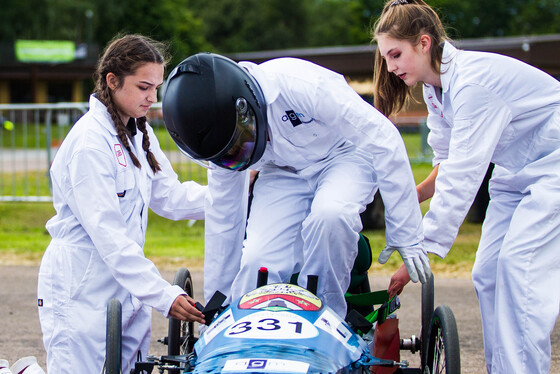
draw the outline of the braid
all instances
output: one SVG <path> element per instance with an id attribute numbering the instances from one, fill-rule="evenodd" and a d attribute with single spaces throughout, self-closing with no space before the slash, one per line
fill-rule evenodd
<path id="1" fill-rule="evenodd" d="M 144 151 L 146 152 L 146 156 L 149 164 L 154 174 L 161 170 L 161 168 L 154 154 L 150 150 L 150 142 L 146 127 L 146 117 L 141 117 L 136 120 L 137 127 L 143 134 L 142 146 Z"/>
<path id="2" fill-rule="evenodd" d="M 138 159 L 134 154 L 131 149 L 128 133 L 118 114 L 114 107 L 113 102 L 110 98 L 109 90 L 107 86 L 107 88 L 101 92 L 98 92 L 99 96 L 99 100 L 106 105 L 108 112 L 113 120 L 116 131 L 119 139 L 122 144 L 128 152 L 131 159 L 133 163 L 136 167 L 141 168 L 141 165 Z"/>
<path id="3" fill-rule="evenodd" d="M 155 63 L 165 65 L 167 61 L 165 45 L 142 35 L 128 35 L 115 38 L 106 49 L 103 56 L 98 63 L 94 77 L 96 84 L 94 91 L 98 98 L 106 107 L 113 121 L 119 140 L 128 152 L 133 163 L 136 167 L 141 168 L 141 163 L 132 151 L 129 139 L 130 134 L 119 115 L 112 98 L 111 91 L 106 81 L 107 74 L 112 73 L 119 79 L 121 85 L 125 77 L 132 74 L 141 66 L 146 63 Z M 146 128 L 146 117 L 137 118 L 137 127 L 143 134 L 142 146 L 150 166 L 154 173 L 161 169 L 154 155 L 149 149 L 150 143 Z"/>

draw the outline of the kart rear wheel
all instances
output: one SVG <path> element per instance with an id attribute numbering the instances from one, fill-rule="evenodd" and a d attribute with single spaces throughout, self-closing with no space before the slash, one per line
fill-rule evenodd
<path id="1" fill-rule="evenodd" d="M 106 342 L 105 374 L 121 374 L 122 343 L 122 307 L 120 301 L 116 299 L 111 299 L 107 306 Z"/>
<path id="2" fill-rule="evenodd" d="M 453 313 L 447 305 L 442 305 L 437 307 L 434 312 L 430 328 L 426 362 L 424 368 L 424 373 L 435 374 L 458 374 L 461 372 L 460 363 L 460 352 L 458 335 L 456 323 Z"/>
<path id="3" fill-rule="evenodd" d="M 196 340 L 194 336 L 194 322 L 187 322 L 171 318 L 169 320 L 168 343 L 168 355 L 186 355 L 192 352 Z M 180 268 L 176 273 L 173 284 L 178 285 L 191 297 L 193 297 L 193 287 L 192 278 L 188 269 L 184 268 Z"/>
<path id="4" fill-rule="evenodd" d="M 424 367 L 426 362 L 426 355 L 428 347 L 428 336 L 434 310 L 434 278 L 433 273 L 426 283 L 422 284 L 421 315 L 421 330 L 420 339 L 421 345 L 420 349 L 421 361 L 422 367 Z"/>

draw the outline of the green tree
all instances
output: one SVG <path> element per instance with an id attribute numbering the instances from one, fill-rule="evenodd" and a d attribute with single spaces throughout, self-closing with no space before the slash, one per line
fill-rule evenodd
<path id="1" fill-rule="evenodd" d="M 95 1 L 95 21 L 94 28 L 97 41 L 103 46 L 117 34 L 132 33 L 139 33 L 168 43 L 170 47 L 170 52 L 173 58 L 170 64 L 175 65 L 189 55 L 203 49 L 208 48 L 201 29 L 202 21 L 194 16 L 187 5 L 188 0 L 165 0 L 155 1 L 122 0 L 118 2 L 110 0 Z"/>
<path id="2" fill-rule="evenodd" d="M 556 33 L 560 32 L 560 1 L 556 0 L 547 0 L 531 1 L 527 3 L 523 1 L 517 0 L 518 6 L 510 10 L 511 18 L 509 26 L 512 33 L 520 35 Z"/>
<path id="3" fill-rule="evenodd" d="M 305 39 L 307 32 L 307 17 L 304 6 L 304 2 L 300 0 L 215 0 L 210 2 L 206 0 L 194 0 L 190 4 L 195 14 L 203 19 L 203 30 L 205 38 L 214 46 L 213 51 L 222 53 L 302 47 L 306 46 Z"/>
<path id="4" fill-rule="evenodd" d="M 306 37 L 307 43 L 311 46 L 353 45 L 370 43 L 371 37 L 371 23 L 380 13 L 385 3 L 381 0 L 315 0 L 306 2 L 309 16 L 310 32 Z"/>
<path id="5" fill-rule="evenodd" d="M 209 50 L 222 53 L 278 49 L 359 44 L 369 43 L 371 23 L 377 19 L 385 3 L 383 0 L 154 0 L 3 0 L 0 15 L 0 41 L 6 43 L 18 39 L 57 39 L 72 40 L 78 43 L 93 41 L 102 47 L 118 33 L 141 33 L 170 43 L 174 63 L 190 54 L 203 50 Z M 427 0 L 437 10 L 454 39 L 554 33 L 560 32 L 560 0 Z"/>
<path id="6" fill-rule="evenodd" d="M 0 13 L 0 37 L 2 42 L 10 42 L 17 39 L 60 39 L 76 41 L 80 41 L 84 32 L 85 18 L 85 12 L 94 1 L 90 0 L 4 0 L 2 3 L 2 10 Z"/>
<path id="7" fill-rule="evenodd" d="M 17 39 L 71 40 L 77 43 L 90 42 L 103 46 L 117 34 L 130 33 L 140 33 L 168 43 L 173 57 L 172 64 L 177 63 L 190 54 L 209 47 L 204 38 L 202 31 L 202 21 L 196 17 L 188 7 L 188 0 L 161 0 L 157 1 L 125 0 L 118 1 L 110 0 L 4 0 L 3 9 L 0 15 L 1 42 L 11 42 Z"/>
<path id="8" fill-rule="evenodd" d="M 195 14 L 204 20 L 203 30 L 206 39 L 215 47 L 215 51 L 221 53 L 339 45 L 363 44 L 370 41 L 369 26 L 372 14 L 381 10 L 383 5 L 383 0 L 215 0 L 211 2 L 204 0 L 192 0 L 190 4 Z"/>
<path id="9" fill-rule="evenodd" d="M 449 33 L 454 39 L 505 36 L 529 35 L 553 33 L 560 32 L 560 2 L 556 0 L 500 0 L 486 1 L 482 0 L 470 1 L 446 0 L 433 0 L 428 3 L 436 8 L 442 20 L 449 28 Z"/>

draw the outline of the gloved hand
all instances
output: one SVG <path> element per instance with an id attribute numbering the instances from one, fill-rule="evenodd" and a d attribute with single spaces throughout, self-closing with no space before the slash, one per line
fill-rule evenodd
<path id="1" fill-rule="evenodd" d="M 387 262 L 391 255 L 395 250 L 398 251 L 405 265 L 411 280 L 416 283 L 419 279 L 421 283 L 425 283 L 431 275 L 431 271 L 427 254 L 420 242 L 419 244 L 408 247 L 393 247 L 387 246 L 380 254 L 378 259 L 379 263 L 383 264 Z"/>

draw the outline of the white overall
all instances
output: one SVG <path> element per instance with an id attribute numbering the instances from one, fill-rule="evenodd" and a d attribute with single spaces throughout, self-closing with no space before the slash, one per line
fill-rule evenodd
<path id="1" fill-rule="evenodd" d="M 496 164 L 489 187 L 491 197 L 472 275 L 481 310 L 488 373 L 548 373 L 550 364 L 550 336 L 559 312 L 560 302 L 560 166 L 560 83 L 546 73 L 514 59 L 489 53 L 460 51 L 445 43 L 441 78 L 442 86 L 441 97 L 433 86 L 424 86 L 424 98 L 429 109 L 428 125 L 430 129 L 429 142 L 434 150 L 434 165 L 440 164 L 430 208 L 424 219 L 425 249 L 442 257 L 447 254 L 482 181 L 490 162 Z"/>
<path id="2" fill-rule="evenodd" d="M 105 106 L 92 96 L 90 100 L 90 109 L 72 128 L 57 153 L 51 169 L 55 215 L 46 226 L 52 238 L 41 263 L 38 285 L 39 313 L 45 348 L 47 352 L 47 372 L 52 373 L 101 373 L 105 356 L 106 307 L 110 298 L 117 298 L 122 303 L 123 319 L 122 343 L 123 373 L 128 373 L 139 351 L 144 359 L 148 351 L 151 326 L 151 307 L 166 316 L 175 298 L 184 293 L 180 287 L 171 285 L 163 279 L 152 262 L 144 256 L 143 249 L 149 207 L 159 215 L 172 219 L 203 218 L 204 201 L 207 188 L 191 182 L 180 183 L 169 162 L 161 150 L 151 127 L 147 126 L 152 150 L 162 169 L 154 175 L 142 149 L 142 134 L 139 130 L 132 142 L 133 150 L 142 164 L 141 170 L 134 166 L 127 152 L 121 144 Z"/>
<path id="3" fill-rule="evenodd" d="M 348 288 L 350 271 L 357 253 L 357 243 L 362 226 L 359 215 L 372 200 L 375 192 L 379 189 L 386 207 L 387 245 L 403 248 L 422 242 L 421 216 L 411 169 L 403 142 L 395 126 L 372 106 L 359 97 L 340 75 L 303 60 L 283 58 L 257 65 L 246 62 L 239 64 L 253 75 L 263 90 L 266 101 L 270 139 L 262 159 L 252 167 L 261 171 L 253 189 L 254 196 L 247 221 L 248 173 L 218 169 L 210 170 L 208 179 L 210 191 L 206 214 L 205 278 L 205 299 L 218 290 L 234 299 L 255 288 L 259 267 L 268 267 L 269 283 L 289 281 L 292 273 L 300 272 L 298 283 L 306 288 L 308 275 L 319 275 L 318 296 L 341 316 L 346 314 L 344 295 Z"/>

